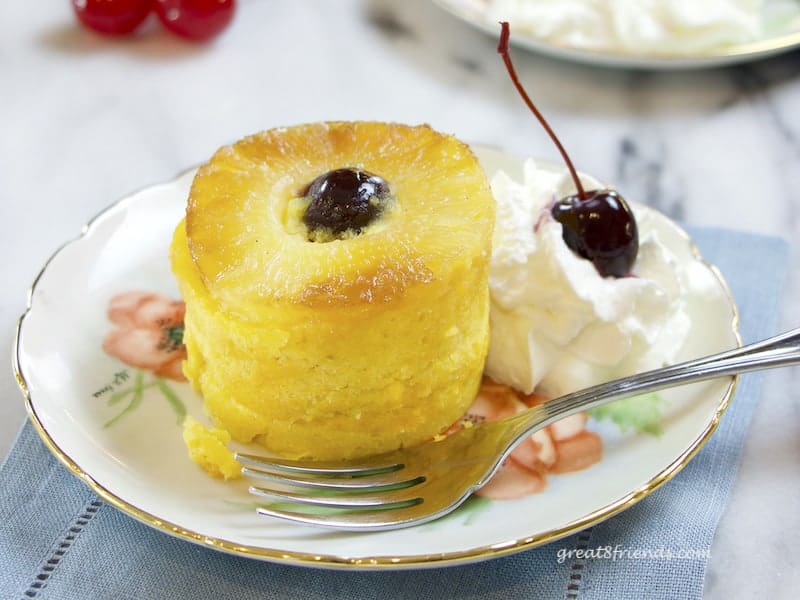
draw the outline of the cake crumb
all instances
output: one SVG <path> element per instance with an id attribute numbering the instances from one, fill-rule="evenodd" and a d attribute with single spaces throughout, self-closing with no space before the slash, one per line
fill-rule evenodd
<path id="1" fill-rule="evenodd" d="M 217 428 L 211 429 L 203 425 L 188 415 L 184 420 L 182 436 L 190 457 L 193 462 L 197 464 L 212 477 L 228 480 L 241 478 L 241 466 L 235 459 L 233 453 L 227 446 L 231 438 L 230 434 L 226 430 Z"/>

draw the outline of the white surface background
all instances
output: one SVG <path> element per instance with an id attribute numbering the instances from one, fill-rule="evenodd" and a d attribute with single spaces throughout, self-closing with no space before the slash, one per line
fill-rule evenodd
<path id="1" fill-rule="evenodd" d="M 497 145 L 514 153 L 556 159 L 554 149 L 518 99 L 495 52 L 496 41 L 455 20 L 425 0 L 337 0 L 241 0 L 235 23 L 215 42 L 197 47 L 167 36 L 154 22 L 132 40 L 107 40 L 77 28 L 66 0 L 6 3 L 0 16 L 0 238 L 4 255 L 0 303 L 0 361 L 10 364 L 15 320 L 24 308 L 26 290 L 47 258 L 62 242 L 76 236 L 89 218 L 116 199 L 205 160 L 220 145 L 264 128 L 327 119 L 373 119 L 429 124 L 467 140 Z M 689 224 L 721 226 L 797 238 L 800 191 L 800 53 L 746 66 L 688 73 L 625 72 L 570 65 L 516 50 L 513 55 L 522 79 L 582 169 L 614 184 L 628 196 Z M 734 493 L 715 540 L 705 590 L 706 598 L 793 598 L 800 587 L 800 559 L 795 538 L 800 528 L 800 397 L 797 370 L 772 373 L 747 441 Z M 22 399 L 9 368 L 0 373 L 0 455 L 6 454 L 25 416 Z M 795 252 L 782 322 L 785 329 L 799 324 L 794 308 L 800 299 L 797 256 Z"/>

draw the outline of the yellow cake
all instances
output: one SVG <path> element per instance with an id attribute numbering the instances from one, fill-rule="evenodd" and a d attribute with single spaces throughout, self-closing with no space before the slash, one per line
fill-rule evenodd
<path id="1" fill-rule="evenodd" d="M 329 122 L 269 130 L 222 148 L 198 171 L 191 188 L 185 221 L 176 228 L 172 246 L 172 265 L 186 304 L 184 339 L 188 356 L 183 370 L 204 399 L 204 408 L 216 426 L 241 442 L 257 441 L 282 456 L 331 459 L 373 454 L 427 441 L 458 419 L 476 396 L 488 347 L 489 319 L 488 272 L 495 203 L 477 159 L 464 143 L 427 127 L 370 122 Z M 315 221 L 309 217 L 325 200 L 319 182 L 339 168 L 374 176 L 383 182 L 360 209 L 371 211 L 368 219 L 344 228 L 335 221 Z"/>

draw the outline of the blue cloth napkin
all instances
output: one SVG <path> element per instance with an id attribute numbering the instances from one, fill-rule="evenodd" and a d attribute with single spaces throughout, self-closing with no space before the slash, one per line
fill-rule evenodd
<path id="1" fill-rule="evenodd" d="M 712 440 L 681 473 L 654 493 L 620 515 L 573 536 L 511 556 L 470 565 L 391 572 L 332 571 L 267 563 L 219 553 L 153 530 L 100 501 L 82 482 L 68 473 L 46 449 L 29 423 L 24 426 L 0 473 L 0 597 L 12 599 L 155 599 L 210 598 L 261 599 L 454 598 L 681 599 L 701 598 L 707 560 L 702 555 L 710 549 L 716 525 L 727 504 L 747 427 L 759 399 L 763 374 L 744 375 L 734 399 Z M 788 244 L 775 238 L 710 229 L 692 229 L 690 233 L 706 258 L 719 266 L 731 286 L 741 312 L 741 333 L 746 343 L 775 333 L 788 259 Z"/>

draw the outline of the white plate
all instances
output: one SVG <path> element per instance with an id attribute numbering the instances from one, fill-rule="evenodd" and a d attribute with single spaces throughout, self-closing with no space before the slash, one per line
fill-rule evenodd
<path id="1" fill-rule="evenodd" d="M 545 492 L 510 501 L 475 501 L 442 520 L 408 529 L 365 534 L 327 531 L 258 517 L 244 481 L 225 483 L 209 478 L 187 459 L 175 410 L 183 403 L 189 414 L 204 421 L 200 400 L 186 384 L 163 380 L 176 396 L 172 398 L 155 384 L 143 390 L 140 404 L 109 426 L 108 424 L 133 397 L 131 390 L 141 373 L 145 385 L 155 381 L 152 375 L 130 368 L 101 350 L 102 340 L 113 327 L 106 317 L 110 297 L 127 290 L 150 290 L 178 297 L 166 254 L 172 231 L 182 215 L 193 171 L 170 182 L 148 188 L 116 203 L 87 225 L 81 237 L 61 248 L 46 265 L 31 290 L 29 309 L 19 322 L 15 365 L 31 419 L 51 452 L 107 502 L 158 530 L 226 552 L 276 562 L 314 566 L 385 569 L 464 563 L 531 548 L 582 529 L 632 505 L 682 468 L 712 433 L 734 390 L 734 378 L 702 383 L 664 393 L 663 433 L 659 436 L 621 432 L 612 426 L 590 420 L 589 427 L 602 436 L 605 456 L 597 465 L 573 474 L 551 476 Z M 698 257 L 686 234 L 668 219 L 638 204 L 634 207 L 678 255 L 708 280 L 708 296 L 690 301 L 693 330 L 681 357 L 688 358 L 739 345 L 736 310 L 726 286 L 715 270 Z M 492 149 L 476 148 L 486 169 L 520 173 L 521 161 Z M 111 398 L 127 390 L 129 395 L 113 403 Z"/>
<path id="2" fill-rule="evenodd" d="M 765 4 L 765 31 L 762 37 L 751 42 L 727 46 L 692 55 L 642 54 L 583 49 L 555 43 L 541 39 L 519 28 L 515 28 L 512 20 L 510 43 L 555 58 L 596 66 L 658 70 L 680 70 L 719 67 L 757 60 L 800 48 L 800 7 L 787 18 L 787 1 L 767 0 Z M 432 0 L 441 8 L 494 37 L 499 37 L 500 27 L 488 12 L 485 0 Z"/>

